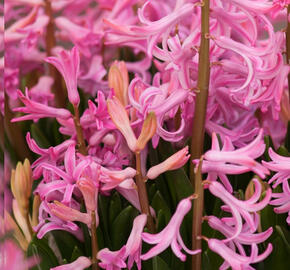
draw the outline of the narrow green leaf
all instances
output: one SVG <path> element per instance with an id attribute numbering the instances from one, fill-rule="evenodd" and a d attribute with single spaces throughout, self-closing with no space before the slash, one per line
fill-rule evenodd
<path id="1" fill-rule="evenodd" d="M 40 263 L 36 266 L 30 269 L 33 270 L 48 270 L 53 267 L 58 266 L 58 261 L 54 253 L 49 246 L 46 238 L 39 239 L 35 236 L 34 235 L 28 247 L 27 252 L 27 256 L 30 257 L 35 257 L 40 259 Z"/>
<path id="2" fill-rule="evenodd" d="M 111 232 L 111 236 L 113 248 L 113 250 L 117 250 L 121 248 L 126 242 L 131 231 L 132 226 L 134 218 L 137 216 L 138 212 L 135 208 L 130 205 L 124 209 L 116 218 L 113 223 Z"/>
<path id="3" fill-rule="evenodd" d="M 155 256 L 152 261 L 153 261 L 153 270 L 170 270 L 169 266 L 166 263 L 163 259 L 158 256 Z"/>

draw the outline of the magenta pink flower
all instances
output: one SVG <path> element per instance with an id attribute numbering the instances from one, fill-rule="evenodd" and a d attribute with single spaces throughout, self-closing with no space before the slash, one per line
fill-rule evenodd
<path id="1" fill-rule="evenodd" d="M 150 179 L 154 179 L 158 177 L 158 176 L 166 171 L 173 170 L 175 170 L 183 166 L 188 160 L 190 156 L 188 153 L 188 146 L 187 146 L 182 149 L 171 156 L 161 163 L 157 165 L 150 168 L 147 173 L 147 177 Z"/>
<path id="2" fill-rule="evenodd" d="M 75 46 L 71 51 L 67 51 L 65 50 L 61 51 L 58 57 L 47 57 L 45 60 L 49 63 L 54 65 L 62 75 L 65 81 L 67 88 L 68 98 L 71 103 L 76 106 L 78 106 L 80 101 L 80 99 L 77 87 L 77 81 L 79 70 L 80 60 L 79 53 L 78 49 Z"/>
<path id="3" fill-rule="evenodd" d="M 25 107 L 20 107 L 13 109 L 14 111 L 19 112 L 27 113 L 28 115 L 23 116 L 12 119 L 12 122 L 17 122 L 27 120 L 32 120 L 37 121 L 41 118 L 51 117 L 52 118 L 57 118 L 66 120 L 70 118 L 71 114 L 68 110 L 51 107 L 35 101 L 32 101 L 29 97 L 29 93 L 27 88 L 26 88 L 25 92 L 25 96 L 19 89 L 17 92 L 20 99 L 20 100 L 24 103 Z"/>
<path id="4" fill-rule="evenodd" d="M 180 201 L 178 205 L 175 213 L 166 227 L 160 232 L 156 234 L 144 233 L 142 235 L 142 239 L 146 242 L 150 244 L 157 244 L 152 248 L 145 254 L 141 255 L 141 260 L 147 260 L 161 253 L 170 246 L 171 246 L 173 252 L 180 260 L 185 261 L 186 257 L 181 251 L 182 248 L 189 254 L 193 255 L 202 251 L 200 250 L 189 250 L 185 245 L 180 234 L 179 230 L 185 215 L 188 213 L 191 208 L 193 196 L 184 199 Z"/>

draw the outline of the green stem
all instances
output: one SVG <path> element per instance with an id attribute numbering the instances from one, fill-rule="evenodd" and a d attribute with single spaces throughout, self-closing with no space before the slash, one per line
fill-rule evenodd
<path id="1" fill-rule="evenodd" d="M 77 135 L 77 139 L 78 143 L 79 152 L 84 155 L 87 155 L 87 151 L 83 133 L 82 128 L 80 123 L 80 119 L 78 107 L 74 105 L 74 115 L 73 120 L 74 118 L 74 123 Z"/>
<path id="2" fill-rule="evenodd" d="M 194 166 L 192 162 L 193 159 L 199 159 L 203 152 L 204 142 L 205 124 L 207 104 L 210 72 L 209 49 L 209 22 L 210 4 L 210 0 L 204 0 L 201 6 L 201 40 L 199 52 L 198 77 L 196 98 L 191 144 L 191 148 L 190 177 L 194 190 L 198 197 L 194 202 L 193 213 L 193 224 L 192 245 L 192 249 L 201 249 L 201 240 L 198 238 L 201 236 L 201 232 L 203 208 L 203 190 L 201 181 L 202 181 L 201 177 L 194 176 Z M 200 253 L 192 257 L 192 269 L 197 270 L 201 269 L 201 253 Z"/>
<path id="3" fill-rule="evenodd" d="M 98 270 L 99 268 L 97 261 L 98 245 L 97 241 L 96 228 L 96 216 L 95 211 L 92 211 L 91 214 L 92 221 L 91 222 L 91 237 L 92 255 L 92 270 Z"/>
<path id="4" fill-rule="evenodd" d="M 147 215 L 147 227 L 151 233 L 155 233 L 155 227 L 153 218 L 150 212 L 149 202 L 147 193 L 146 186 L 141 170 L 141 159 L 140 154 L 138 151 L 136 154 L 135 152 L 136 158 L 136 176 L 135 176 L 138 193 L 138 195 L 142 213 Z"/>

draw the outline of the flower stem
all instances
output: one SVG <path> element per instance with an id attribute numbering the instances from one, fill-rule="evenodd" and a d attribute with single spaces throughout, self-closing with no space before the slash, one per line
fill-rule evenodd
<path id="1" fill-rule="evenodd" d="M 91 237 L 92 255 L 92 270 L 98 270 L 99 268 L 97 261 L 98 245 L 97 241 L 96 228 L 96 216 L 95 211 L 92 211 L 91 214 L 92 221 L 91 224 Z"/>
<path id="2" fill-rule="evenodd" d="M 210 70 L 209 51 L 209 22 L 210 4 L 210 0 L 204 0 L 201 6 L 201 40 L 199 52 L 198 77 L 197 88 L 194 117 L 193 120 L 193 126 L 191 144 L 190 177 L 194 190 L 198 197 L 194 202 L 193 213 L 193 223 L 192 246 L 192 250 L 201 249 L 201 241 L 199 238 L 201 231 L 203 207 L 203 190 L 201 180 L 201 172 L 195 176 L 194 173 L 194 166 L 191 160 L 200 158 L 203 152 L 204 141 L 205 125 L 206 114 L 208 94 Z M 197 270 L 201 269 L 201 253 L 200 253 L 192 257 L 192 269 Z"/>
<path id="3" fill-rule="evenodd" d="M 78 143 L 79 152 L 84 155 L 87 155 L 87 151 L 83 133 L 82 128 L 80 123 L 80 119 L 78 107 L 74 105 L 74 115 L 73 120 L 74 118 L 74 123 L 77 135 L 77 139 Z"/>
<path id="4" fill-rule="evenodd" d="M 137 187 L 139 200 L 141 208 L 142 213 L 147 215 L 147 227 L 151 233 L 155 233 L 155 227 L 153 218 L 150 212 L 149 202 L 146 188 L 146 184 L 145 184 L 141 169 L 141 159 L 140 154 L 141 153 L 137 152 L 135 153 L 136 157 L 136 176 L 135 176 Z"/>
<path id="5" fill-rule="evenodd" d="M 290 25 L 289 21 L 290 9 L 290 5 L 288 5 L 287 8 L 287 22 L 286 39 L 286 48 L 287 62 L 288 66 L 290 63 Z M 290 97 L 290 72 L 288 75 L 288 83 L 289 99 Z"/>
<path id="6" fill-rule="evenodd" d="M 46 31 L 45 41 L 46 43 L 46 50 L 47 56 L 51 56 L 52 54 L 52 48 L 56 46 L 55 29 L 54 23 L 53 12 L 51 5 L 51 1 L 49 0 L 45 0 L 45 12 L 49 19 L 48 26 L 47 24 Z M 62 77 L 55 67 L 53 65 L 49 65 L 49 74 L 54 80 L 53 92 L 54 92 L 56 104 L 59 107 L 65 107 L 66 101 L 66 92 L 63 86 L 62 85 Z"/>

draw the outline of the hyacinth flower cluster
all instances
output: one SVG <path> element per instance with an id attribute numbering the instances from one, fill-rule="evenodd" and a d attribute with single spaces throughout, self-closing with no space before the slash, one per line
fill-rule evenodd
<path id="1" fill-rule="evenodd" d="M 85 269 L 226 269 L 270 269 L 274 265 L 279 269 L 287 269 L 290 241 L 290 175 L 289 134 L 290 106 L 289 96 L 290 30 L 289 21 L 290 1 L 272 0 L 163 0 L 106 0 L 57 1 L 53 0 L 11 0 L 1 5 L 1 83 L 0 110 L 4 129 L 1 149 L 5 156 L 4 166 L 0 171 L 5 180 L 3 207 L 3 214 L 0 238 L 0 269 L 52 269 L 56 270 Z M 15 264 L 16 260 L 24 262 L 21 266 Z"/>

